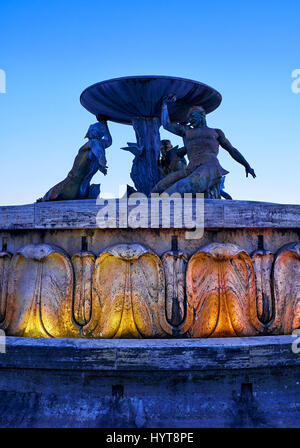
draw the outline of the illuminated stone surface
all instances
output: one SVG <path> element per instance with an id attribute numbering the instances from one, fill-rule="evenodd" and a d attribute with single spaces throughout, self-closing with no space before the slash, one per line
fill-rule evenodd
<path id="1" fill-rule="evenodd" d="M 300 242 L 296 242 L 284 246 L 276 255 L 273 271 L 274 299 L 274 318 L 269 328 L 269 333 L 274 334 L 290 334 L 295 329 L 300 327 Z"/>
<path id="2" fill-rule="evenodd" d="M 299 273 L 300 269 L 298 234 L 299 206 L 215 200 L 205 201 L 205 228 L 202 238 L 187 239 L 186 229 L 159 228 L 115 228 L 95 229 L 97 204 L 88 200 L 44 204 L 15 207 L 0 207 L 0 245 L 2 239 L 2 252 L 0 256 L 0 323 L 9 335 L 48 337 L 123 338 L 143 338 L 164 337 L 187 338 L 287 334 L 300 327 L 299 293 L 300 287 Z"/>
<path id="3" fill-rule="evenodd" d="M 257 318 L 254 271 L 251 260 L 248 254 L 236 245 L 228 244 L 213 243 L 202 248 L 190 259 L 187 270 L 187 289 L 188 301 L 194 311 L 194 320 L 190 333 L 192 337 L 209 337 L 249 336 L 258 334 L 261 326 Z"/>
<path id="4" fill-rule="evenodd" d="M 92 277 L 96 258 L 94 254 L 90 252 L 85 251 L 85 252 L 76 253 L 71 258 L 74 270 L 75 278 L 74 307 L 74 317 L 77 323 L 81 325 L 86 325 L 89 321 L 91 316 L 92 298 Z"/>
<path id="5" fill-rule="evenodd" d="M 79 337 L 79 329 L 72 319 L 73 285 L 73 271 L 71 263 L 67 255 L 59 248 L 45 244 L 33 245 L 26 246 L 14 254 L 10 266 L 8 282 L 7 307 L 4 322 L 2 326 L 8 335 L 43 337 Z"/>
<path id="6" fill-rule="evenodd" d="M 165 333 L 160 322 L 165 319 L 165 285 L 163 267 L 159 257 L 152 252 L 140 245 L 117 245 L 106 250 L 96 261 L 93 279 L 93 303 L 91 320 L 88 325 L 84 327 L 84 334 L 90 337 L 118 338 L 123 337 L 131 338 L 146 337 L 162 337 Z"/>
<path id="7" fill-rule="evenodd" d="M 259 320 L 264 324 L 266 324 L 270 322 L 273 315 L 272 291 L 271 284 L 271 272 L 274 259 L 272 252 L 261 249 L 254 252 L 251 257 L 255 273 L 256 289 L 257 311 Z"/>
<path id="8" fill-rule="evenodd" d="M 223 229 L 243 229 L 245 232 L 248 228 L 254 230 L 261 229 L 298 229 L 299 225 L 300 205 L 266 203 L 264 202 L 210 199 L 205 201 L 205 207 L 204 225 L 206 229 L 218 229 L 219 232 Z M 56 201 L 45 203 L 40 203 L 18 206 L 0 206 L 0 229 L 10 231 L 16 229 L 22 230 L 29 229 L 98 229 L 96 218 L 97 213 L 101 207 L 96 200 L 86 200 L 62 201 Z M 128 205 L 128 210 L 134 209 L 133 205 Z M 142 222 L 141 228 L 148 227 L 148 223 L 145 227 Z M 280 238 L 279 232 L 276 239 Z M 151 203 L 150 198 L 147 202 Z"/>

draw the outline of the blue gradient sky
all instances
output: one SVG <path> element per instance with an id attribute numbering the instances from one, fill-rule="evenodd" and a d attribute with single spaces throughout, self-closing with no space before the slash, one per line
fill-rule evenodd
<path id="1" fill-rule="evenodd" d="M 2 0 L 0 4 L 0 68 L 7 72 L 7 94 L 0 94 L 0 205 L 21 204 L 33 202 L 68 173 L 89 125 L 96 120 L 79 103 L 80 92 L 89 85 L 99 81 L 120 76 L 149 74 L 170 75 L 194 79 L 211 85 L 222 93 L 223 101 L 219 109 L 208 116 L 208 125 L 222 129 L 233 144 L 239 149 L 256 171 L 257 179 L 246 178 L 244 168 L 233 161 L 225 151 L 221 149 L 220 160 L 223 167 L 230 171 L 226 181 L 227 190 L 236 199 L 289 203 L 300 203 L 300 95 L 293 94 L 291 88 L 293 70 L 300 67 L 300 1 L 208 1 L 184 2 L 180 0 L 158 0 L 64 1 Z M 99 172 L 93 182 L 102 182 L 102 191 L 117 193 L 119 184 L 130 183 L 129 175 L 133 155 L 118 149 L 135 137 L 130 126 L 111 124 L 110 128 L 114 139 L 113 145 L 107 151 L 109 171 L 105 178 Z M 169 136 L 174 144 L 180 143 L 180 139 L 162 130 L 162 138 Z"/>

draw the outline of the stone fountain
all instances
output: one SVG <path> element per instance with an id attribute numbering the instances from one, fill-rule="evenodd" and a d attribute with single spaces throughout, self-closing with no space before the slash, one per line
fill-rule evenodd
<path id="1" fill-rule="evenodd" d="M 297 332 L 300 327 L 300 206 L 235 200 L 203 199 L 206 191 L 190 195 L 188 207 L 197 211 L 197 203 L 202 204 L 203 218 L 201 227 L 191 230 L 182 198 L 149 197 L 151 191 L 164 180 L 159 169 L 160 147 L 159 128 L 161 124 L 188 133 L 184 140 L 192 170 L 182 174 L 183 179 L 204 165 L 205 173 L 216 173 L 201 152 L 199 165 L 190 149 L 189 132 L 209 132 L 208 138 L 215 139 L 254 176 L 254 171 L 237 150 L 219 134 L 206 128 L 199 130 L 196 122 L 219 105 L 222 97 L 215 90 L 201 83 L 178 78 L 147 76 L 116 79 L 96 84 L 83 91 L 80 102 L 100 120 L 89 134 L 89 142 L 80 150 L 69 175 L 40 202 L 21 206 L 0 207 L 0 322 L 5 341 L 5 353 L 0 353 L 0 426 L 52 427 L 161 427 L 242 427 L 297 426 L 299 422 L 300 397 L 299 386 L 300 361 Z M 113 121 L 133 125 L 138 141 L 128 146 L 137 158 L 131 174 L 137 194 L 130 198 L 105 200 L 75 197 L 80 191 L 89 192 L 88 184 L 95 169 L 104 169 L 105 148 L 112 143 L 106 121 Z M 210 188 L 219 189 L 213 174 L 209 175 Z M 74 200 L 60 200 L 66 194 L 75 195 Z M 165 222 L 164 210 L 170 210 L 169 224 Z M 177 179 L 182 173 L 177 171 L 170 175 Z M 107 221 L 102 217 L 109 212 L 113 213 Z"/>

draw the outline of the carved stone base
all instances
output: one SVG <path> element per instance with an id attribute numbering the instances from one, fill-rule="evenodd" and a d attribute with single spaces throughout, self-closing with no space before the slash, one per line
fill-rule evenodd
<path id="1" fill-rule="evenodd" d="M 204 211 L 204 232 L 191 237 L 192 232 L 187 233 L 185 228 L 147 228 L 148 220 L 142 219 L 139 228 L 124 228 L 124 216 L 129 217 L 130 209 L 119 211 L 118 228 L 97 229 L 97 212 L 99 208 L 96 202 L 87 200 L 37 204 L 18 207 L 0 207 L 0 243 L 2 247 L 0 254 L 0 327 L 7 335 L 18 336 L 65 338 L 193 338 L 274 335 L 290 334 L 300 327 L 300 246 L 298 230 L 300 226 L 300 206 L 286 206 L 277 204 L 247 203 L 239 201 L 206 200 Z"/>

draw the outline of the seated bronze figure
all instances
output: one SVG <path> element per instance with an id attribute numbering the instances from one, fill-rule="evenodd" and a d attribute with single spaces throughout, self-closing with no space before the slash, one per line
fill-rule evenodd
<path id="1" fill-rule="evenodd" d="M 213 129 L 208 127 L 206 123 L 206 114 L 204 109 L 200 106 L 192 107 L 188 114 L 188 120 L 187 124 L 176 123 L 171 121 L 169 116 L 167 102 L 176 102 L 176 97 L 171 95 L 163 100 L 161 118 L 161 123 L 165 129 L 183 138 L 185 150 L 182 154 L 188 154 L 189 163 L 187 167 L 179 171 L 172 172 L 165 177 L 156 184 L 152 191 L 154 193 L 161 193 L 165 192 L 171 194 L 176 192 L 181 194 L 190 193 L 194 195 L 198 193 L 204 193 L 207 198 L 221 198 L 220 187 L 221 178 L 229 173 L 220 164 L 217 157 L 220 145 L 238 162 L 244 166 L 246 171 L 246 177 L 249 174 L 256 178 L 255 172 L 238 150 L 233 147 L 220 129 Z"/>
<path id="2" fill-rule="evenodd" d="M 186 168 L 187 164 L 184 155 L 186 154 L 186 150 L 183 146 L 180 149 L 178 145 L 173 147 L 170 141 L 165 139 L 161 141 L 161 152 L 160 163 L 161 173 L 162 177 L 164 177 L 172 172 L 178 171 Z"/>

